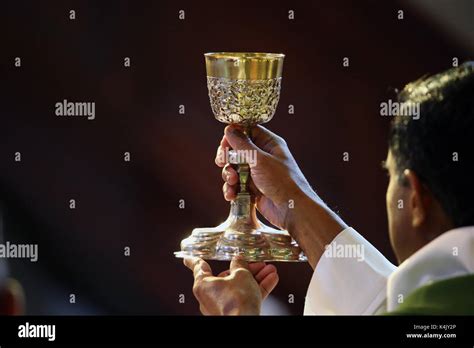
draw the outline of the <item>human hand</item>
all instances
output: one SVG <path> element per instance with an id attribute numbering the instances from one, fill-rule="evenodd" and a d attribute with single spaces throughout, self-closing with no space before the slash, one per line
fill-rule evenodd
<path id="1" fill-rule="evenodd" d="M 219 167 L 223 167 L 222 174 L 224 182 L 223 191 L 225 199 L 229 201 L 234 200 L 237 193 L 239 178 L 237 171 L 228 163 L 225 154 L 227 149 L 231 148 L 235 150 L 253 151 L 256 155 L 254 164 L 250 163 L 251 178 L 250 189 L 256 198 L 257 207 L 264 217 L 274 225 L 284 229 L 288 229 L 290 215 L 290 200 L 294 201 L 306 196 L 313 198 L 317 197 L 299 168 L 290 151 L 284 139 L 261 126 L 252 127 L 252 139 L 248 138 L 238 127 L 233 125 L 225 127 L 225 134 L 218 148 L 215 161 Z"/>
<path id="2" fill-rule="evenodd" d="M 231 262 L 229 270 L 222 272 L 217 276 L 213 276 L 212 271 L 208 263 L 201 259 L 196 257 L 184 258 L 184 264 L 193 271 L 194 277 L 194 281 L 193 292 L 200 305 L 201 312 L 205 315 L 256 315 L 260 314 L 262 300 L 265 299 L 278 283 L 279 279 L 275 266 L 266 264 L 262 262 L 248 264 L 246 261 L 235 257 Z"/>
<path id="3" fill-rule="evenodd" d="M 297 164 L 288 148 L 285 140 L 261 126 L 252 127 L 252 139 L 246 136 L 238 126 L 231 125 L 225 128 L 225 132 L 217 152 L 215 162 L 219 167 L 223 167 L 222 176 L 225 182 L 223 188 L 224 198 L 229 201 L 235 199 L 237 193 L 239 178 L 235 169 L 228 163 L 225 155 L 227 147 L 236 150 L 253 151 L 255 155 L 253 163 L 249 163 L 251 175 L 250 190 L 256 198 L 257 208 L 268 221 L 277 227 L 287 230 L 303 250 L 307 257 L 310 264 L 314 269 L 326 246 L 343 230 L 348 227 L 344 221 L 331 210 L 312 189 Z"/>

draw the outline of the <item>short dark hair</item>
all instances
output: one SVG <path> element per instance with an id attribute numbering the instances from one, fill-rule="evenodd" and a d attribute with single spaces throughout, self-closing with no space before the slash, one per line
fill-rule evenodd
<path id="1" fill-rule="evenodd" d="M 419 104 L 419 118 L 400 116 L 394 117 L 391 127 L 389 138 L 389 147 L 394 158 L 398 174 L 402 174 L 405 169 L 412 169 L 433 194 L 456 227 L 474 225 L 474 63 L 470 62 L 438 74 L 409 83 L 398 95 L 398 103 Z"/>

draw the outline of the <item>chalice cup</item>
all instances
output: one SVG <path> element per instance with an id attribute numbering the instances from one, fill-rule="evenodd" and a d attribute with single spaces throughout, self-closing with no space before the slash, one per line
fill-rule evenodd
<path id="1" fill-rule="evenodd" d="M 207 228 L 195 228 L 190 236 L 181 241 L 181 251 L 174 253 L 178 257 L 195 256 L 212 260 L 229 260 L 238 255 L 248 261 L 307 261 L 301 249 L 286 231 L 276 229 L 265 225 L 257 217 L 255 200 L 249 189 L 250 173 L 250 158 L 257 159 L 251 154 L 236 150 L 226 151 L 228 162 L 233 165 L 239 176 L 239 189 L 235 199 L 231 202 L 230 213 L 227 219 L 218 226 Z M 211 107 L 216 119 L 224 123 L 239 125 L 247 136 L 251 137 L 252 126 L 270 121 L 274 115 L 280 95 L 284 55 L 268 53 L 232 53 L 222 52 L 205 54 L 208 88 Z"/>

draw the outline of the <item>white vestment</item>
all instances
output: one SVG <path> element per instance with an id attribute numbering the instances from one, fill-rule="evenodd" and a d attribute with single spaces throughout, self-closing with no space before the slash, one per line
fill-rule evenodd
<path id="1" fill-rule="evenodd" d="M 393 311 L 414 290 L 435 281 L 474 273 L 474 226 L 469 226 L 452 230 L 444 233 L 423 247 L 402 263 L 398 268 L 391 263 L 373 246 L 352 228 L 346 228 L 331 242 L 340 248 L 344 246 L 353 247 L 358 245 L 358 250 L 363 250 L 363 258 L 357 257 L 343 257 L 334 253 L 324 253 L 317 265 L 311 280 L 306 297 L 304 315 L 365 315 L 378 314 L 388 311 Z"/>

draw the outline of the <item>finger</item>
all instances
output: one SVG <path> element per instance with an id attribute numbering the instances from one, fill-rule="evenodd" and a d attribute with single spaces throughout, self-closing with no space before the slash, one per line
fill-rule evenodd
<path id="1" fill-rule="evenodd" d="M 204 305 L 200 304 L 200 309 L 201 313 L 205 316 L 211 315 L 210 313 Z"/>
<path id="2" fill-rule="evenodd" d="M 221 140 L 216 153 L 215 162 L 219 167 L 223 167 L 227 162 L 228 160 L 227 156 L 229 149 L 230 151 L 230 146 L 225 136 L 226 135 L 224 135 Z"/>
<path id="3" fill-rule="evenodd" d="M 260 272 L 265 266 L 266 264 L 263 262 L 257 262 L 253 263 L 249 263 L 249 269 L 254 276 Z"/>
<path id="4" fill-rule="evenodd" d="M 225 147 L 225 145 L 227 142 L 226 138 L 225 137 L 225 133 L 222 137 L 219 145 L 223 147 Z"/>
<path id="5" fill-rule="evenodd" d="M 222 167 L 226 164 L 228 160 L 227 156 L 229 149 L 230 151 L 230 146 L 224 134 L 216 153 L 215 162 L 217 166 Z"/>
<path id="6" fill-rule="evenodd" d="M 217 150 L 215 159 L 215 163 L 218 167 L 222 167 L 225 166 L 226 162 L 226 157 L 225 148 L 224 148 L 221 146 L 219 146 Z"/>
<path id="7" fill-rule="evenodd" d="M 196 263 L 198 258 L 197 257 L 187 256 L 183 258 L 183 261 L 184 265 L 192 271 L 193 271 L 195 263 Z"/>
<path id="8" fill-rule="evenodd" d="M 262 126 L 258 125 L 252 128 L 252 137 L 253 143 L 265 152 L 273 154 L 275 150 L 285 144 L 285 140 L 281 137 Z"/>
<path id="9" fill-rule="evenodd" d="M 262 299 L 264 299 L 271 293 L 278 283 L 279 279 L 279 277 L 277 273 L 271 273 L 261 281 L 259 284 L 261 291 L 262 295 Z"/>
<path id="10" fill-rule="evenodd" d="M 277 270 L 275 266 L 270 264 L 266 265 L 255 275 L 255 277 L 256 281 L 260 283 L 262 280 L 270 274 L 273 273 L 277 273 Z"/>
<path id="11" fill-rule="evenodd" d="M 249 268 L 248 263 L 239 256 L 235 256 L 237 257 L 233 257 L 233 258 L 231 261 L 229 271 L 230 269 L 230 273 L 232 273 L 238 269 L 243 268 L 248 270 Z"/>
<path id="12" fill-rule="evenodd" d="M 231 145 L 229 143 L 227 139 L 224 135 L 220 145 L 221 145 L 222 148 L 229 150 L 231 149 Z"/>
<path id="13" fill-rule="evenodd" d="M 200 281 L 206 277 L 211 276 L 212 276 L 212 271 L 208 263 L 203 260 L 203 259 L 195 257 L 187 257 L 185 258 L 184 259 L 184 264 L 193 271 L 194 278 L 196 282 Z"/>
<path id="14" fill-rule="evenodd" d="M 220 273 L 219 273 L 218 277 L 226 277 L 230 274 L 230 270 L 226 270 L 224 271 Z"/>
<path id="15" fill-rule="evenodd" d="M 223 169 L 222 172 L 222 179 L 230 185 L 236 185 L 239 181 L 239 177 L 237 171 L 233 168 L 231 164 L 226 164 Z"/>
<path id="16" fill-rule="evenodd" d="M 240 150 L 257 151 L 257 157 L 261 151 L 252 141 L 248 136 L 244 134 L 238 126 L 230 125 L 225 128 L 225 136 L 230 146 L 235 150 Z"/>
<path id="17" fill-rule="evenodd" d="M 237 188 L 236 186 L 232 186 L 227 183 L 226 182 L 223 186 L 223 191 L 224 197 L 226 201 L 233 201 L 236 197 L 237 192 Z"/>

